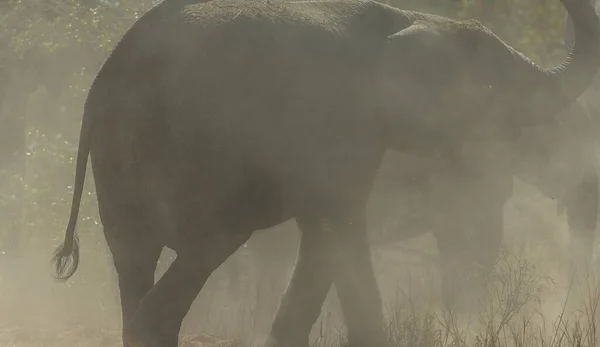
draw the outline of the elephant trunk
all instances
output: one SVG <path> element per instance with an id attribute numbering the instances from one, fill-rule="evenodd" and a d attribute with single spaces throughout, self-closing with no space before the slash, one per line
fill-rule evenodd
<path id="1" fill-rule="evenodd" d="M 549 87 L 541 91 L 549 93 L 542 98 L 533 98 L 539 102 L 554 101 L 544 105 L 533 105 L 542 109 L 553 111 L 560 110 L 577 99 L 591 84 L 600 65 L 600 23 L 593 7 L 589 0 L 560 0 L 572 21 L 574 33 L 574 43 L 565 61 L 553 68 L 545 69 L 536 65 L 546 78 L 550 79 L 549 83 L 544 85 Z"/>

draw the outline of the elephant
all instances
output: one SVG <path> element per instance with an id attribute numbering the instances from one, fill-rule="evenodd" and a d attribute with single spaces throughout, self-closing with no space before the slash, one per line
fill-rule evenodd
<path id="1" fill-rule="evenodd" d="M 586 89 L 598 68 L 600 25 L 589 4 L 578 0 L 561 0 L 574 22 L 576 42 L 567 60 L 553 68 L 540 67 L 475 20 L 459 21 L 431 14 L 408 11 L 370 0 L 297 1 L 217 0 L 194 3 L 166 0 L 147 11 L 123 36 L 99 70 L 88 93 L 83 111 L 71 212 L 63 244 L 57 248 L 54 259 L 57 280 L 67 280 L 78 269 L 79 249 L 75 229 L 87 164 L 90 156 L 104 234 L 116 268 L 120 291 L 124 346 L 176 347 L 182 321 L 210 274 L 257 231 L 294 218 L 302 233 L 296 265 L 265 344 L 269 346 L 307 346 L 310 329 L 330 288 L 335 284 L 348 332 L 350 346 L 386 346 L 381 299 L 374 276 L 365 229 L 365 206 L 385 150 L 437 154 L 467 141 L 503 141 L 517 138 L 522 128 L 555 120 L 555 112 L 568 106 Z M 164 246 L 176 251 L 177 257 L 156 284 L 153 277 L 157 260 Z"/>

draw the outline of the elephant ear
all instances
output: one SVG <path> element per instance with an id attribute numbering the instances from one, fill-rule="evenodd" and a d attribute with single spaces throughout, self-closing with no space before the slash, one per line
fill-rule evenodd
<path id="1" fill-rule="evenodd" d="M 407 54 L 409 50 L 415 53 L 433 52 L 439 49 L 440 45 L 443 41 L 443 36 L 438 26 L 434 23 L 422 20 L 417 20 L 410 26 L 398 32 L 388 36 L 388 43 L 392 51 L 400 50 Z"/>
<path id="2" fill-rule="evenodd" d="M 494 36 L 480 22 L 471 19 L 459 22 L 449 21 L 434 21 L 418 20 L 414 21 L 412 25 L 398 32 L 388 36 L 388 48 L 391 52 L 412 55 L 420 55 L 425 59 L 463 59 L 482 50 L 481 43 L 485 41 L 484 37 L 489 36 Z"/>
<path id="3" fill-rule="evenodd" d="M 455 71 L 448 67 L 460 60 L 465 53 L 460 50 L 451 34 L 453 29 L 443 23 L 420 20 L 416 20 L 412 25 L 387 37 L 387 45 L 384 56 L 386 66 L 390 66 L 390 72 L 399 69 L 403 71 L 409 70 L 411 74 L 418 75 L 422 83 L 429 82 L 433 83 L 443 75 L 448 76 Z"/>

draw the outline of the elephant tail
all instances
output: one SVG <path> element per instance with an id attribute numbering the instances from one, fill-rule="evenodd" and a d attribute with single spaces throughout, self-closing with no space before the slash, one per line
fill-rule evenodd
<path id="1" fill-rule="evenodd" d="M 79 264 L 79 240 L 76 231 L 76 225 L 82 197 L 87 166 L 92 140 L 92 119 L 89 104 L 87 101 L 82 118 L 82 125 L 80 135 L 76 165 L 75 182 L 70 215 L 63 243 L 55 250 L 52 260 L 56 274 L 54 278 L 59 281 L 67 281 L 76 271 Z"/>

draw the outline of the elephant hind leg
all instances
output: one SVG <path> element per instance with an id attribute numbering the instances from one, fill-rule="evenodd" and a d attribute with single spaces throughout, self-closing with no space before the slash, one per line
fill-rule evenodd
<path id="1" fill-rule="evenodd" d="M 104 235 L 110 251 L 117 275 L 122 315 L 122 321 L 123 327 L 131 319 L 142 298 L 154 285 L 156 267 L 164 245 L 155 235 L 153 227 L 147 216 L 139 206 L 133 203 L 122 201 L 118 204 L 107 204 L 104 198 L 104 190 L 98 189 L 100 200 L 100 214 L 104 228 Z"/>
<path id="2" fill-rule="evenodd" d="M 143 296 L 151 289 L 154 284 L 156 266 L 162 250 L 163 246 L 153 240 L 132 240 L 128 241 L 123 238 L 115 239 L 119 235 L 125 234 L 131 231 L 123 227 L 113 226 L 105 227 L 105 233 L 115 237 L 106 237 L 111 251 L 114 265 L 117 272 L 122 313 L 122 323 L 124 327 L 133 316 Z"/>
<path id="3" fill-rule="evenodd" d="M 242 245 L 251 235 L 251 230 L 228 230 L 224 227 L 213 226 L 208 232 L 195 233 L 197 228 L 202 223 L 186 223 L 191 230 L 182 230 L 179 235 L 202 235 L 202 237 L 187 241 L 184 245 L 176 248 L 177 257 L 165 273 L 151 289 L 144 296 L 133 317 L 124 328 L 124 337 L 127 342 L 126 347 L 132 346 L 149 347 L 176 347 L 178 343 L 178 336 L 182 323 L 192 304 L 212 272 Z M 190 221 L 194 219 L 188 217 L 180 219 Z"/>

